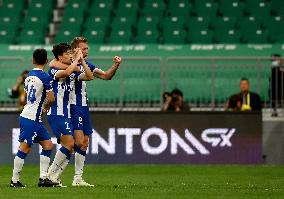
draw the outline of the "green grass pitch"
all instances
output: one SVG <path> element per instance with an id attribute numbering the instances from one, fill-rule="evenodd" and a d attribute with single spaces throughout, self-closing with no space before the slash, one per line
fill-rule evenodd
<path id="1" fill-rule="evenodd" d="M 210 165 L 87 165 L 85 169 L 85 177 L 86 181 L 96 184 L 95 188 L 77 187 L 78 188 L 71 187 L 74 169 L 73 165 L 68 166 L 62 177 L 63 184 L 67 185 L 67 188 L 38 188 L 37 185 L 39 170 L 39 166 L 26 165 L 23 170 L 22 175 L 22 182 L 26 184 L 28 188 L 22 189 L 8 188 L 12 170 L 11 166 L 2 166 L 0 168 L 0 198 L 26 198 L 30 199 L 37 198 L 45 198 L 82 199 L 93 198 L 97 199 L 102 198 L 140 198 L 146 199 L 151 198 L 155 199 L 160 198 L 166 198 L 170 199 L 181 198 L 201 198 L 203 199 L 216 198 L 220 199 L 243 198 L 257 199 L 262 198 L 268 199 L 272 198 L 279 199 L 284 198 L 284 166 L 232 166 Z"/>

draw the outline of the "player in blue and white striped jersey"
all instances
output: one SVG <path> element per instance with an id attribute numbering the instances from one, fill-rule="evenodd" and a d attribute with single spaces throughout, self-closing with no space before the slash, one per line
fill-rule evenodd
<path id="1" fill-rule="evenodd" d="M 75 186 L 94 186 L 86 182 L 82 178 L 86 152 L 89 142 L 89 137 L 92 133 L 92 129 L 89 114 L 88 100 L 87 95 L 86 86 L 86 82 L 74 80 L 74 89 L 71 93 L 71 104 L 70 108 L 71 112 L 71 118 L 74 130 L 75 146 L 74 144 L 75 156 L 75 172 L 74 179 L 72 185 Z M 93 72 L 93 76 L 104 80 L 110 80 L 115 74 L 118 68 L 121 61 L 121 57 L 115 56 L 113 60 L 113 64 L 111 68 L 106 71 L 104 71 L 98 68 L 93 64 L 89 62 L 82 62 L 88 65 L 89 69 Z M 82 52 L 85 59 L 88 55 L 89 48 L 87 39 L 83 37 L 75 37 L 71 43 L 72 50 L 79 48 Z M 54 60 L 51 63 L 62 69 L 67 68 L 67 66 L 58 62 Z M 84 71 L 82 68 L 81 66 L 82 71 Z"/>
<path id="2" fill-rule="evenodd" d="M 56 182 L 63 171 L 68 164 L 71 155 L 71 151 L 74 147 L 73 130 L 72 124 L 70 120 L 70 110 L 69 112 L 70 104 L 69 95 L 73 88 L 72 82 L 76 79 L 85 81 L 93 77 L 91 72 L 88 67 L 83 65 L 85 69 L 85 73 L 78 72 L 74 72 L 76 69 L 79 62 L 82 62 L 83 58 L 80 50 L 75 50 L 73 63 L 71 63 L 72 57 L 71 50 L 71 46 L 65 43 L 61 43 L 54 46 L 52 51 L 55 57 L 60 63 L 69 65 L 66 70 L 60 70 L 50 66 L 49 73 L 53 80 L 52 84 L 54 89 L 55 97 L 55 102 L 50 108 L 47 118 L 53 132 L 57 136 L 58 141 L 62 146 L 56 154 L 55 158 L 49 170 L 49 176 L 52 181 Z"/>
<path id="3" fill-rule="evenodd" d="M 19 140 L 20 144 L 19 149 L 15 157 L 14 162 L 14 166 L 12 179 L 9 187 L 25 187 L 20 181 L 20 173 L 24 164 L 24 161 L 27 155 L 30 151 L 33 144 L 38 142 L 43 148 L 40 157 L 40 177 L 39 186 L 51 186 L 56 185 L 47 178 L 47 172 L 49 164 L 52 147 L 52 143 L 48 132 L 41 121 L 41 117 L 44 106 L 48 107 L 54 100 L 54 95 L 50 81 L 51 81 L 50 76 L 43 71 L 44 67 L 47 62 L 47 54 L 46 50 L 42 49 L 38 49 L 33 52 L 33 63 L 36 67 L 31 71 L 29 72 L 25 82 L 24 88 L 27 96 L 27 103 L 24 108 L 21 114 L 19 119 L 20 123 L 20 133 Z"/>

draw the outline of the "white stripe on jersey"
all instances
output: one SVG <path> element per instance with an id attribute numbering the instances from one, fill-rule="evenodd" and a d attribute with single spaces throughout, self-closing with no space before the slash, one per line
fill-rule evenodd
<path id="1" fill-rule="evenodd" d="M 83 81 L 82 84 L 82 94 L 81 92 L 82 96 L 82 106 L 87 106 L 88 105 L 87 102 L 87 92 L 86 91 L 87 87 L 86 89 L 87 85 L 85 81 Z"/>
<path id="2" fill-rule="evenodd" d="M 73 104 L 75 105 L 76 103 L 76 99 L 75 86 L 75 81 L 77 80 L 73 79 L 74 80 L 70 82 L 72 83 L 70 83 L 73 89 L 71 91 L 69 96 L 70 102 L 70 104 L 74 105 Z"/>
<path id="3" fill-rule="evenodd" d="M 63 101 L 65 90 L 61 88 L 63 87 L 59 86 L 61 85 L 61 82 L 59 82 L 58 85 L 59 89 L 58 87 L 57 98 L 57 115 L 61 115 L 64 116 L 64 111 L 63 113 L 64 106 Z"/>

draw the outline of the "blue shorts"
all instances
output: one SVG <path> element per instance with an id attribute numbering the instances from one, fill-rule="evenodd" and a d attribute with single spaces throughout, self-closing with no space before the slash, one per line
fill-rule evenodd
<path id="1" fill-rule="evenodd" d="M 32 143 L 37 143 L 41 141 L 50 140 L 51 138 L 47 130 L 44 126 L 42 122 L 36 121 L 31 120 L 23 117 L 19 117 L 20 129 L 20 131 L 19 142 L 23 142 L 27 143 L 30 147 L 34 144 Z"/>
<path id="2" fill-rule="evenodd" d="M 70 108 L 71 115 L 71 119 L 73 124 L 74 130 L 81 130 L 83 131 L 85 135 L 89 136 L 91 135 L 93 131 L 92 130 L 89 113 L 89 109 L 88 106 L 83 106 L 71 105 Z"/>
<path id="3" fill-rule="evenodd" d="M 54 135 L 56 136 L 58 144 L 59 142 L 60 144 L 60 140 L 61 136 L 65 135 L 69 135 L 73 136 L 74 135 L 72 122 L 71 121 L 70 119 L 63 116 L 52 115 L 48 115 L 47 118 L 49 124 L 52 130 Z"/>

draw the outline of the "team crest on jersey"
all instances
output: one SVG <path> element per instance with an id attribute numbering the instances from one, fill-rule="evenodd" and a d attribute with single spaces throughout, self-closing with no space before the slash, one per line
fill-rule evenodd
<path id="1" fill-rule="evenodd" d="M 69 77 L 71 82 L 72 81 L 75 79 L 75 74 L 73 72 Z"/>
<path id="2" fill-rule="evenodd" d="M 50 70 L 50 71 L 52 75 L 56 75 L 54 74 L 59 70 L 53 69 Z"/>

